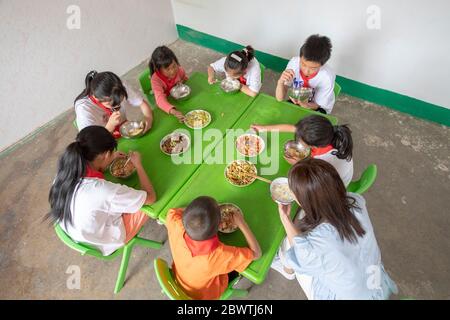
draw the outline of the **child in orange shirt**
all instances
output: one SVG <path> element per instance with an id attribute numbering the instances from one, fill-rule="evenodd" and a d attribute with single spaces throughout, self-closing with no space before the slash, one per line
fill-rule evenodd
<path id="1" fill-rule="evenodd" d="M 233 221 L 243 233 L 250 247 L 236 247 L 223 244 L 218 240 L 218 228 L 221 217 L 219 206 L 214 198 L 203 196 L 192 201 L 186 209 L 170 209 L 167 216 L 166 224 L 173 261 L 172 269 L 177 281 L 188 295 L 195 299 L 218 299 L 228 286 L 228 273 L 234 271 L 243 272 L 252 261 L 258 259 L 261 255 L 261 250 L 258 243 L 241 214 L 233 214 Z"/>

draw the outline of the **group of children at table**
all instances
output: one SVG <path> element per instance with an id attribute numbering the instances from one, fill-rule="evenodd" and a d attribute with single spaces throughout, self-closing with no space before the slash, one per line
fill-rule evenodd
<path id="1" fill-rule="evenodd" d="M 288 174 L 289 185 L 300 208 L 293 221 L 290 217 L 291 206 L 279 205 L 278 211 L 287 235 L 271 266 L 289 280 L 297 279 L 309 299 L 387 299 L 397 288 L 384 269 L 380 253 L 363 197 L 345 190 L 353 177 L 352 138 L 350 129 L 345 125 L 333 126 L 328 119 L 320 115 L 313 115 L 300 120 L 297 124 L 251 125 L 255 131 L 274 130 L 294 133 L 297 141 L 312 148 L 311 157 L 300 161 L 288 160 L 293 165 Z M 147 215 L 140 210 L 143 205 L 156 202 L 156 193 L 144 169 L 138 152 L 130 152 L 130 160 L 136 168 L 141 190 L 105 180 L 103 173 L 113 160 L 126 155 L 116 150 L 119 128 L 126 118 L 125 110 L 130 105 L 141 109 L 146 132 L 151 129 L 153 120 L 152 109 L 142 97 L 113 73 L 91 71 L 86 77 L 86 87 L 75 101 L 76 121 L 79 131 L 76 140 L 68 146 L 59 161 L 57 174 L 49 194 L 50 210 L 48 217 L 60 225 L 73 240 L 95 246 L 104 255 L 109 255 L 136 236 L 148 219 Z M 186 208 L 171 209 L 167 214 L 166 223 L 173 260 L 172 270 L 177 282 L 193 299 L 218 299 L 227 287 L 230 274 L 244 271 L 252 261 L 260 258 L 262 254 L 259 244 L 242 215 L 234 214 L 233 220 L 247 240 L 248 247 L 234 247 L 223 244 L 217 236 L 221 216 L 217 200 L 204 196 L 193 200 Z M 325 36 L 313 35 L 308 38 L 301 48 L 299 56 L 292 58 L 277 82 L 276 97 L 280 102 L 285 99 L 287 90 L 286 83 L 294 81 L 313 89 L 313 96 L 308 102 L 290 99 L 293 104 L 327 114 L 331 113 L 335 100 L 333 91 L 335 75 L 326 64 L 331 54 L 331 41 Z M 168 101 L 170 88 L 188 78 L 174 53 L 163 45 L 154 51 L 149 62 L 151 82 L 157 106 L 167 113 L 181 120 L 185 115 Z M 261 89 L 261 69 L 252 47 L 248 46 L 241 51 L 235 51 L 208 66 L 208 83 L 215 84 L 215 72 L 225 72 L 227 77 L 238 79 L 242 83 L 241 92 L 255 97 Z M 369 268 L 378 267 L 377 283 L 369 286 Z"/>

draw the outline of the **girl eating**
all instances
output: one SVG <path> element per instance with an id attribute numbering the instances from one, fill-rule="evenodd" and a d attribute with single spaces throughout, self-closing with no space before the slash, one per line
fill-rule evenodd
<path id="1" fill-rule="evenodd" d="M 81 130 L 86 127 L 96 125 L 103 126 L 117 138 L 121 136 L 119 128 L 122 123 L 126 121 L 126 109 L 128 105 L 135 107 L 139 107 L 143 115 L 144 131 L 145 133 L 152 127 L 153 117 L 152 111 L 150 107 L 140 94 L 136 92 L 129 86 L 121 81 L 119 77 L 111 72 L 102 72 L 92 71 L 87 74 L 85 80 L 86 88 L 79 94 L 74 103 L 78 130 Z"/>
<path id="2" fill-rule="evenodd" d="M 136 235 L 148 219 L 147 215 L 139 209 L 145 204 L 153 204 L 156 199 L 155 191 L 142 165 L 139 153 L 135 152 L 131 153 L 130 160 L 136 169 L 142 191 L 119 184 L 105 181 L 103 173 L 113 160 L 125 154 L 115 151 L 117 142 L 108 130 L 101 126 L 89 126 L 79 132 L 75 141 L 68 146 L 59 160 L 57 174 L 49 194 L 49 199 L 51 210 L 47 217 L 54 223 L 59 223 L 65 232 L 75 241 L 89 244 L 97 248 L 106 256 L 109 255 L 129 241 Z"/>
<path id="3" fill-rule="evenodd" d="M 250 96 L 255 97 L 259 92 L 262 86 L 260 65 L 254 55 L 254 50 L 250 45 L 239 51 L 234 51 L 213 63 L 208 66 L 208 82 L 212 85 L 215 81 L 215 72 L 224 72 L 226 76 L 235 79 L 239 79 L 242 85 L 241 91 Z"/>
<path id="4" fill-rule="evenodd" d="M 184 70 L 180 65 L 177 58 L 172 50 L 165 46 L 160 46 L 155 49 L 149 62 L 149 66 L 152 89 L 153 90 L 157 106 L 167 113 L 176 117 L 182 122 L 184 119 L 184 114 L 180 111 L 167 100 L 171 90 L 177 83 L 186 81 L 188 79 Z"/>

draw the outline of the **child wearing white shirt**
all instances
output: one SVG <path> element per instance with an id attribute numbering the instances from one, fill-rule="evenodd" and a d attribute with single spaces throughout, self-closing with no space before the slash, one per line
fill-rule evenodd
<path id="1" fill-rule="evenodd" d="M 75 141 L 68 146 L 59 161 L 57 175 L 50 191 L 49 198 L 51 210 L 47 217 L 54 223 L 59 223 L 62 228 L 74 241 L 94 246 L 106 256 L 123 246 L 135 236 L 148 219 L 147 215 L 139 209 L 145 204 L 152 204 L 156 199 L 155 191 L 142 165 L 140 155 L 136 152 L 130 153 L 130 160 L 136 169 L 142 190 L 137 190 L 123 185 L 110 182 L 104 179 L 103 172 L 111 163 L 114 159 L 125 156 L 120 152 L 113 152 L 118 145 L 112 134 L 103 126 L 88 126 L 80 131 Z"/>
<path id="2" fill-rule="evenodd" d="M 336 76 L 334 72 L 326 63 L 329 59 L 331 55 L 332 45 L 328 37 L 316 35 L 311 35 L 301 47 L 299 56 L 291 58 L 285 70 L 281 75 L 277 83 L 276 92 L 276 99 L 280 101 L 284 100 L 288 91 L 288 87 L 292 85 L 298 87 L 306 87 L 312 89 L 312 94 L 307 101 L 302 101 L 289 97 L 290 101 L 305 108 L 321 112 L 327 114 L 331 113 L 335 102 L 334 89 L 335 78 Z"/>
<path id="3" fill-rule="evenodd" d="M 254 50 L 250 45 L 239 51 L 235 51 L 220 59 L 208 66 L 208 82 L 212 85 L 215 81 L 215 72 L 221 72 L 226 74 L 226 76 L 234 79 L 238 79 L 242 83 L 241 91 L 248 95 L 253 97 L 258 94 L 262 86 L 260 65 L 258 61 L 254 56 Z"/>

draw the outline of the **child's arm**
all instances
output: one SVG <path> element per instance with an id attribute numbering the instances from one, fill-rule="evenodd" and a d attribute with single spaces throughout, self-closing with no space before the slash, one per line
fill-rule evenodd
<path id="1" fill-rule="evenodd" d="M 288 69 L 284 71 L 283 71 L 277 83 L 276 92 L 275 96 L 278 101 L 283 101 L 285 98 L 287 92 L 287 88 L 285 84 L 286 83 L 291 82 L 295 76 L 294 70 Z"/>
<path id="2" fill-rule="evenodd" d="M 288 240 L 291 245 L 292 246 L 294 242 L 293 241 L 294 237 L 299 235 L 300 233 L 296 228 L 290 217 L 291 207 L 291 205 L 283 205 L 279 204 L 278 207 L 280 218 L 281 221 L 285 229 L 287 236 Z"/>
<path id="3" fill-rule="evenodd" d="M 176 107 L 169 103 L 166 96 L 162 82 L 157 79 L 153 79 L 155 78 L 153 76 L 151 81 L 152 87 L 152 89 L 154 93 L 155 99 L 157 106 L 165 112 L 176 117 L 180 120 L 184 120 L 184 116 L 183 113 L 176 109 Z"/>
<path id="4" fill-rule="evenodd" d="M 137 152 L 131 152 L 131 160 L 130 160 L 136 168 L 136 169 L 141 187 L 141 189 L 147 192 L 147 197 L 145 203 L 146 204 L 153 204 L 156 200 L 156 194 L 154 189 L 142 165 L 140 154 Z"/>
<path id="5" fill-rule="evenodd" d="M 253 91 L 246 85 L 242 85 L 240 91 L 241 91 L 249 96 L 253 97 L 257 96 L 258 93 L 257 93 Z"/>
<path id="6" fill-rule="evenodd" d="M 153 114 L 152 110 L 147 102 L 143 100 L 142 105 L 141 103 L 140 108 L 144 116 L 145 125 L 144 132 L 146 132 L 151 129 L 153 121 Z"/>
<path id="7" fill-rule="evenodd" d="M 258 242 L 255 237 L 253 233 L 248 226 L 244 219 L 243 215 L 240 213 L 235 213 L 233 216 L 234 223 L 236 224 L 244 235 L 245 238 L 249 246 L 250 250 L 252 250 L 253 254 L 253 260 L 258 260 L 261 256 L 261 249 Z"/>
<path id="8" fill-rule="evenodd" d="M 213 68 L 209 65 L 207 70 L 208 74 L 208 83 L 211 84 L 215 83 L 215 72 Z"/>
<path id="9" fill-rule="evenodd" d="M 271 125 L 262 125 L 252 124 L 251 127 L 251 129 L 253 129 L 259 132 L 262 131 L 277 131 L 284 132 L 295 133 L 296 131 L 296 129 L 294 125 L 287 124 Z"/>

